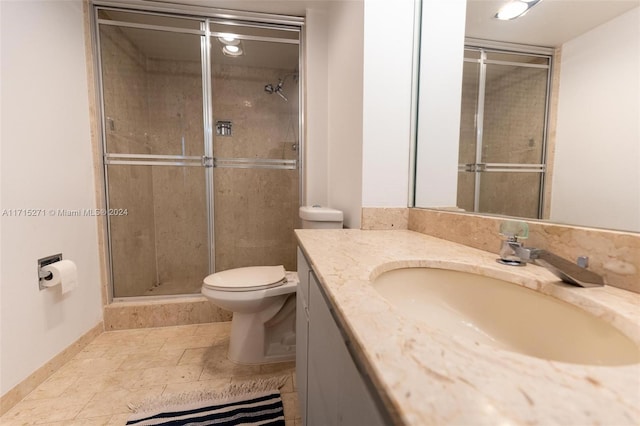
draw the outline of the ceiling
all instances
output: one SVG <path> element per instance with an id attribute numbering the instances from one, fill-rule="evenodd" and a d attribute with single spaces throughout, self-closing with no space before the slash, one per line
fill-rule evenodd
<path id="1" fill-rule="evenodd" d="M 326 7 L 332 0 L 149 0 L 161 3 L 176 3 L 195 6 L 253 12 L 276 14 L 295 16 L 305 16 L 307 8 L 321 9 Z"/>
<path id="2" fill-rule="evenodd" d="M 509 0 L 467 0 L 466 36 L 481 39 L 550 47 L 556 47 L 640 5 L 640 0 L 542 0 L 524 15 L 519 18 L 509 21 L 498 20 L 493 17 L 501 6 Z"/>
<path id="3" fill-rule="evenodd" d="M 493 18 L 498 9 L 509 0 L 467 0 L 466 37 L 539 46 L 553 47 L 558 46 L 640 5 L 640 0 L 542 0 L 525 15 L 512 21 L 501 21 Z M 221 63 L 294 70 L 297 66 L 298 56 L 296 45 L 242 41 L 246 54 L 240 57 L 228 57 L 221 54 L 221 46 L 215 39 L 212 44 L 214 61 Z M 200 52 L 199 43 L 192 43 L 197 37 L 152 31 L 134 30 L 123 28 L 123 33 L 149 57 L 156 58 L 182 60 L 198 60 Z M 158 2 L 177 3 L 258 12 L 304 16 L 308 8 L 322 8 L 330 4 L 330 0 L 162 0 Z"/>

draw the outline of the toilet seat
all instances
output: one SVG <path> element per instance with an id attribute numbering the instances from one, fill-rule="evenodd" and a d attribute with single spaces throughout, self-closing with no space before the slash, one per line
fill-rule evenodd
<path id="1" fill-rule="evenodd" d="M 204 279 L 204 286 L 214 290 L 234 292 L 252 291 L 266 289 L 280 286 L 287 282 L 284 265 L 276 266 L 257 266 L 238 268 L 228 270 L 215 273 L 208 276 Z"/>

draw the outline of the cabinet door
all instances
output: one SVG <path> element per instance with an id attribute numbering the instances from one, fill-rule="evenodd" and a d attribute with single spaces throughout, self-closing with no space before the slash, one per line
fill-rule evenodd
<path id="1" fill-rule="evenodd" d="M 307 347 L 306 357 L 302 357 L 297 362 L 306 362 L 305 367 L 298 363 L 298 382 L 303 422 L 307 426 L 381 426 L 385 424 L 379 410 L 348 349 L 343 334 L 335 320 L 322 292 L 314 272 L 310 271 L 308 275 L 308 298 L 298 297 L 298 300 L 306 300 L 308 317 L 306 341 L 297 340 L 298 344 Z M 303 367 L 307 370 L 306 387 L 302 388 L 301 376 Z M 299 302 L 299 309 L 305 309 Z M 299 345 L 297 355 L 302 351 Z M 299 312 L 297 319 L 302 316 Z"/>
<path id="2" fill-rule="evenodd" d="M 303 424 L 307 424 L 308 354 L 309 311 L 308 311 L 310 267 L 307 260 L 298 246 L 297 251 L 297 269 L 299 280 L 299 284 L 297 288 L 296 309 L 296 376 L 300 414 Z"/>
<path id="3" fill-rule="evenodd" d="M 336 349 L 342 344 L 342 339 L 329 310 L 320 291 L 314 274 L 310 272 L 309 301 L 308 383 L 307 410 L 307 426 L 330 426 L 338 424 L 338 404 L 337 397 L 339 389 L 340 351 Z"/>
<path id="4" fill-rule="evenodd" d="M 303 295 L 304 299 L 308 302 L 309 298 L 309 275 L 311 269 L 307 260 L 300 248 L 297 248 L 297 269 L 299 280 L 298 293 Z"/>
<path id="5" fill-rule="evenodd" d="M 347 426 L 355 426 L 359 425 L 374 426 L 383 426 L 385 423 L 365 383 L 345 345 L 338 347 L 341 352 L 341 364 L 339 374 L 340 383 L 337 398 L 338 425 Z"/>
<path id="6" fill-rule="evenodd" d="M 300 414 L 304 424 L 306 424 L 307 402 L 307 371 L 308 343 L 308 328 L 309 324 L 307 302 L 301 291 L 298 291 L 296 301 L 296 376 Z"/>

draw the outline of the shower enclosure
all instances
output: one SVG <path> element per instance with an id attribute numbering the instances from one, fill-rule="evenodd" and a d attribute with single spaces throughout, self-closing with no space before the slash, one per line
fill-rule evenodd
<path id="1" fill-rule="evenodd" d="M 468 211 L 534 218 L 542 218 L 544 180 L 546 169 L 545 161 L 547 117 L 551 62 L 551 55 L 526 53 L 470 46 L 465 46 L 462 93 L 458 185 L 458 206 Z"/>
<path id="2" fill-rule="evenodd" d="M 155 295 L 199 294 L 203 278 L 209 273 L 242 266 L 283 264 L 287 270 L 296 270 L 295 241 L 292 229 L 296 227 L 301 188 L 299 176 L 301 152 L 300 111 L 300 30 L 303 19 L 253 14 L 194 16 L 127 10 L 103 5 L 95 8 L 96 45 L 100 80 L 106 207 L 120 214 L 108 216 L 109 256 L 113 298 Z"/>

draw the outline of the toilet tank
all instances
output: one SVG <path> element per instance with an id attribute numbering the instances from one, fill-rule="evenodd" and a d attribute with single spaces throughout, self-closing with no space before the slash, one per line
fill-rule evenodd
<path id="1" fill-rule="evenodd" d="M 318 206 L 302 206 L 299 210 L 299 214 L 302 224 L 302 229 L 342 229 L 343 225 L 343 212 L 339 210 Z"/>

